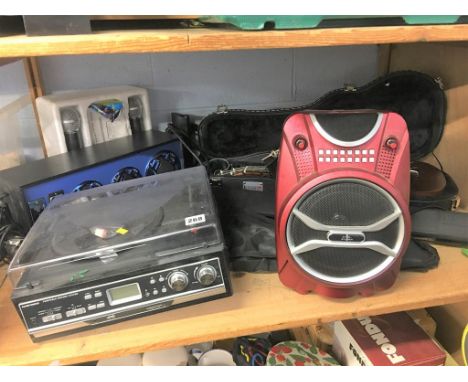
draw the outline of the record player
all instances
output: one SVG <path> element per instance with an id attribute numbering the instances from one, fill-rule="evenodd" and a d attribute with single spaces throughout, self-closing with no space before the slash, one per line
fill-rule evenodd
<path id="1" fill-rule="evenodd" d="M 118 183 L 63 196 L 53 200 L 34 225 L 10 265 L 9 277 L 13 285 L 12 300 L 32 339 L 39 340 L 76 331 L 230 295 L 231 291 L 223 238 L 204 167 L 187 169 Z"/>

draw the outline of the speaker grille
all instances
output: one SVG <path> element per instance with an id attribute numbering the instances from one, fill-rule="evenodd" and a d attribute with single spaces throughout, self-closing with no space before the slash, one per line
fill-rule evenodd
<path id="1" fill-rule="evenodd" d="M 367 181 L 346 179 L 338 181 L 328 182 L 309 191 L 295 205 L 287 223 L 287 239 L 291 253 L 301 267 L 314 276 L 328 281 L 341 282 L 358 281 L 377 273 L 391 263 L 403 240 L 403 221 L 399 207 L 394 200 L 386 191 Z M 386 247 L 384 252 L 380 249 L 382 245 Z M 307 222 L 309 217 L 314 223 Z"/>
<path id="2" fill-rule="evenodd" d="M 313 156 L 309 145 L 305 150 L 301 151 L 293 149 L 293 153 L 299 174 L 299 177 L 302 178 L 312 173 L 314 167 L 313 160 Z"/>
<path id="3" fill-rule="evenodd" d="M 360 183 L 352 182 L 343 182 L 326 186 L 313 192 L 303 200 L 297 208 L 302 212 L 323 224 L 337 226 L 364 225 L 370 224 L 387 216 L 393 212 L 394 208 L 387 198 L 372 187 Z"/>
<path id="4" fill-rule="evenodd" d="M 390 178 L 393 166 L 394 160 L 396 155 L 395 150 L 390 149 L 385 146 L 383 146 L 380 151 L 379 159 L 378 160 L 377 167 L 376 171 L 382 175 L 387 178 Z"/>

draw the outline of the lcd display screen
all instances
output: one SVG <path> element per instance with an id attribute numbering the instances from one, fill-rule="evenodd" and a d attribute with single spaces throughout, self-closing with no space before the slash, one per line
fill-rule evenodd
<path id="1" fill-rule="evenodd" d="M 129 284 L 113 288 L 107 290 L 107 294 L 111 305 L 116 305 L 131 301 L 137 300 L 142 297 L 140 288 L 138 283 Z"/>

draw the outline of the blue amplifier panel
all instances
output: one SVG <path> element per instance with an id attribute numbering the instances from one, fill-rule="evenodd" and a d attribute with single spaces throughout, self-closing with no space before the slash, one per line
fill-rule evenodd
<path id="1" fill-rule="evenodd" d="M 23 187 L 23 195 L 25 200 L 29 207 L 32 221 L 35 221 L 39 215 L 52 199 L 68 193 L 75 192 L 108 184 L 144 176 L 150 176 L 159 173 L 184 168 L 181 146 L 179 141 L 172 141 L 151 148 L 146 150 L 130 154 L 107 162 L 101 163 L 31 185 Z"/>

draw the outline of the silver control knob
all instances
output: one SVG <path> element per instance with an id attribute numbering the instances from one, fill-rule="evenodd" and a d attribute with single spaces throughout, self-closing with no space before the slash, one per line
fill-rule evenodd
<path id="1" fill-rule="evenodd" d="M 188 283 L 188 278 L 186 274 L 180 271 L 176 271 L 170 275 L 168 281 L 169 287 L 173 290 L 178 292 L 183 290 L 187 287 Z"/>
<path id="2" fill-rule="evenodd" d="M 211 285 L 215 280 L 217 276 L 217 272 L 215 268 L 210 265 L 206 264 L 201 266 L 200 267 L 196 273 L 196 277 L 197 279 L 202 285 L 207 286 Z"/>

